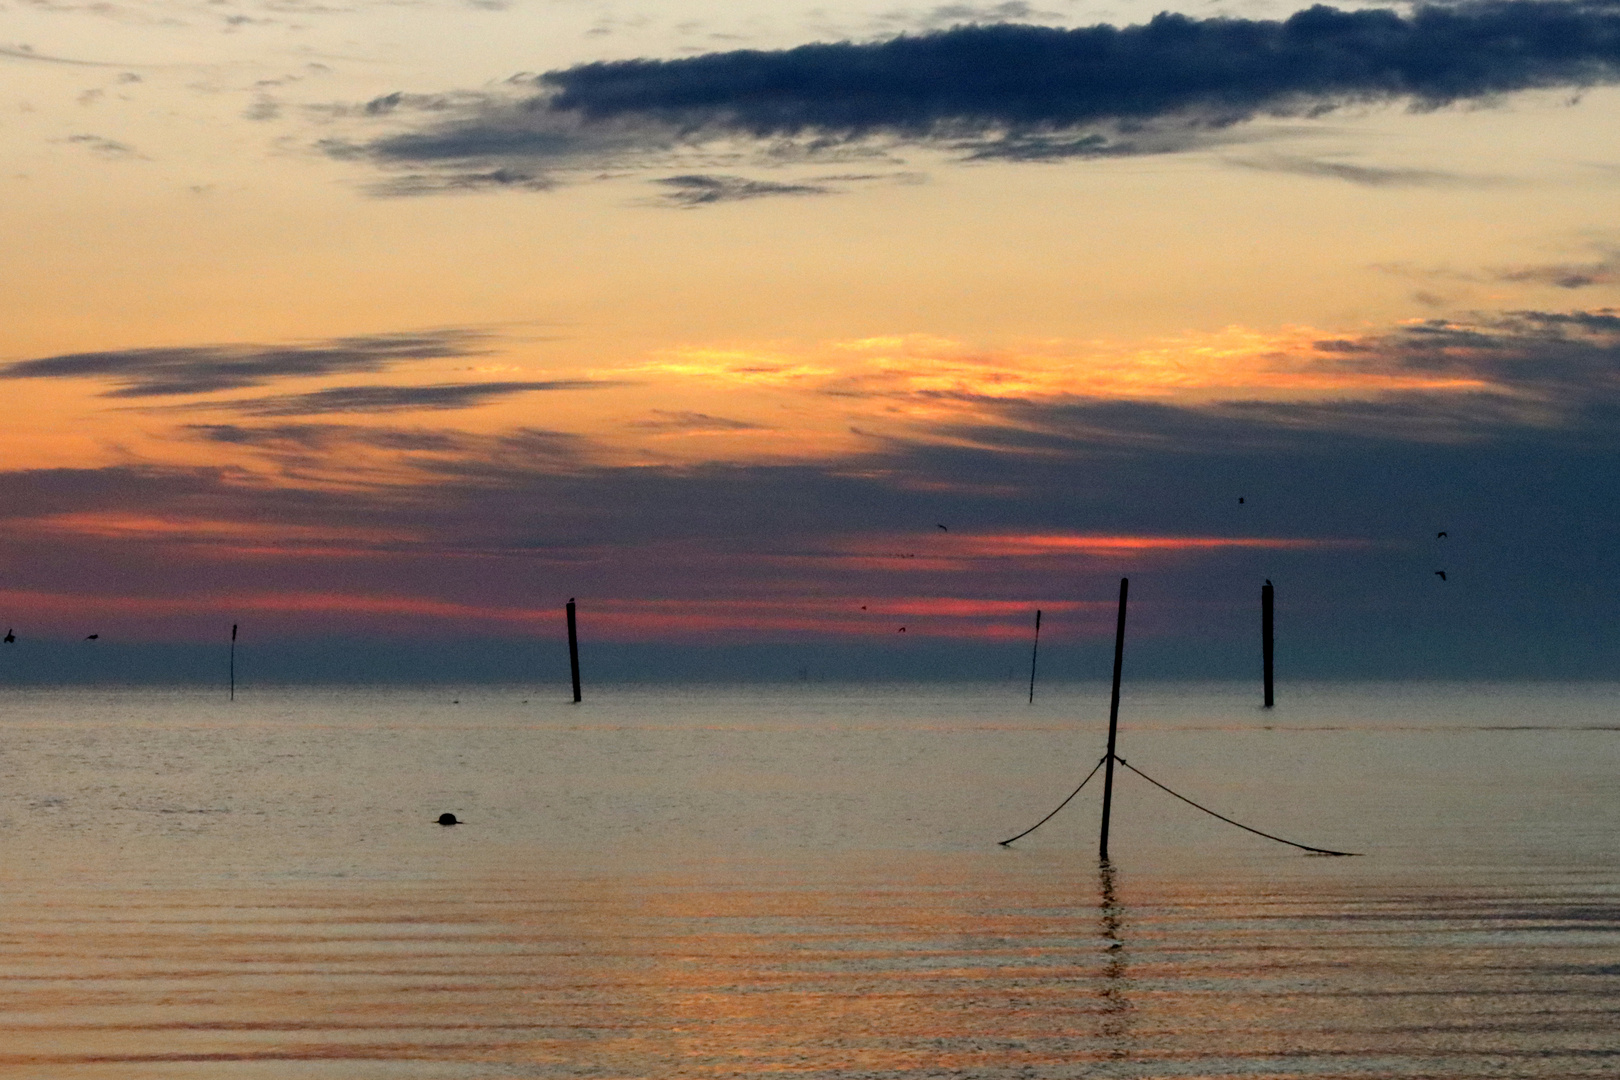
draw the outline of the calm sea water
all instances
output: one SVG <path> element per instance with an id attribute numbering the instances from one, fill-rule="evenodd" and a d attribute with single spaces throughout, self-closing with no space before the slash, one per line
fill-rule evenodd
<path id="1" fill-rule="evenodd" d="M 1011 685 L 599 689 L 580 707 L 527 688 L 245 690 L 234 704 L 197 689 L 0 692 L 0 1076 L 85 1078 L 882 1077 L 1567 1077 L 1620 1075 L 1620 686 L 1287 686 L 1277 710 L 1259 710 L 1254 686 L 1187 685 L 1130 687 L 1122 709 L 1120 754 L 1155 778 L 1239 820 L 1305 843 L 1366 853 L 1360 858 L 1316 858 L 1220 824 L 1125 773 L 1117 777 L 1111 867 L 1097 862 L 1098 780 L 1048 825 L 1008 850 L 996 844 L 1050 811 L 1103 754 L 1107 687 L 1049 687 L 1032 708 Z M 443 810 L 466 820 L 454 829 L 433 824 Z"/>

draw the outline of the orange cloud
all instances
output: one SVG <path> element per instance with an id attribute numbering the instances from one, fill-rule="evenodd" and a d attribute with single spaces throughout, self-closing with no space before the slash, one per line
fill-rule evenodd
<path id="1" fill-rule="evenodd" d="M 362 545 L 371 545 L 408 539 L 397 532 L 354 527 L 306 526 L 283 523 L 160 517 L 156 515 L 111 511 L 52 515 L 17 523 L 19 527 L 33 532 L 121 540 L 150 540 L 219 546 L 244 552 L 305 551 L 314 546 L 323 554 L 333 554 Z"/>
<path id="2" fill-rule="evenodd" d="M 1225 549 L 1303 550 L 1336 547 L 1363 546 L 1363 540 L 1251 537 L 1114 535 L 1076 534 L 993 534 L 963 537 L 963 546 L 972 554 L 993 556 L 1083 554 L 1109 556 L 1124 556 L 1163 552 L 1179 553 Z"/>
<path id="3" fill-rule="evenodd" d="M 856 570 L 930 572 L 964 569 L 975 560 L 1086 556 L 1098 558 L 1136 558 L 1185 555 L 1231 549 L 1296 550 L 1362 547 L 1367 541 L 1339 538 L 1188 536 L 1046 533 L 1016 534 L 934 533 L 859 539 L 859 545 L 867 550 L 832 556 L 843 565 Z M 782 561 L 801 561 L 811 557 L 789 557 Z"/>

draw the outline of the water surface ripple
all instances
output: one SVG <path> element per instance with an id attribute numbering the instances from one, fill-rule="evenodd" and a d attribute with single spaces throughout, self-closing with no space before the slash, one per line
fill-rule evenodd
<path id="1" fill-rule="evenodd" d="M 9 692 L 0 751 L 0 1075 L 24 1077 L 986 1077 L 1594 1077 L 1620 1074 L 1620 877 L 1613 688 L 1314 688 L 1270 715 L 1251 708 L 1246 687 L 1157 687 L 1128 698 L 1121 752 L 1241 821 L 1370 852 L 1364 859 L 1310 858 L 1225 827 L 1120 777 L 1113 865 L 1096 862 L 1094 792 L 1012 850 L 993 843 L 1050 810 L 1097 756 L 1096 687 L 1065 687 L 1033 711 L 1003 688 L 821 688 L 611 691 L 578 710 L 508 687 L 462 691 L 263 691 L 230 709 L 198 691 Z M 1506 730 L 1502 717 L 1533 717 L 1540 731 Z M 467 820 L 453 829 L 432 824 L 443 809 Z"/>

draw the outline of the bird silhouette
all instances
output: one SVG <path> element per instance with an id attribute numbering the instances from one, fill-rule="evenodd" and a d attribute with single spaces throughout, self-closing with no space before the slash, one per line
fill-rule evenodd
<path id="1" fill-rule="evenodd" d="M 1245 498 L 1241 496 L 1238 499 L 1238 503 L 1242 506 L 1245 502 Z"/>
<path id="2" fill-rule="evenodd" d="M 903 626 L 899 628 L 897 632 L 902 633 L 908 632 L 907 631 L 906 627 Z"/>
<path id="3" fill-rule="evenodd" d="M 1447 532 L 1442 530 L 1436 533 L 1436 539 L 1447 538 L 1448 534 Z"/>
<path id="4" fill-rule="evenodd" d="M 943 524 L 936 523 L 936 527 L 940 529 L 945 531 L 949 531 L 947 526 Z"/>
<path id="5" fill-rule="evenodd" d="M 1443 582 L 1447 580 L 1447 573 L 1443 570 L 1437 570 L 1433 572 L 1442 579 Z"/>
<path id="6" fill-rule="evenodd" d="M 4 643 L 9 644 L 14 643 L 16 639 L 12 629 L 9 627 L 7 632 L 3 639 Z"/>
<path id="7" fill-rule="evenodd" d="M 859 609 L 863 611 L 867 610 L 867 605 L 861 605 Z"/>
<path id="8" fill-rule="evenodd" d="M 90 641 L 96 640 L 100 637 L 98 633 L 93 633 L 86 636 L 85 640 Z"/>
<path id="9" fill-rule="evenodd" d="M 1265 585 L 1270 586 L 1274 583 L 1269 579 L 1265 579 Z"/>

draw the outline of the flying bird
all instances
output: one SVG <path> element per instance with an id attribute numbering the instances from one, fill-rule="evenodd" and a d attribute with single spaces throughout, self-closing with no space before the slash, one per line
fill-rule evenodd
<path id="1" fill-rule="evenodd" d="M 1447 580 L 1447 573 L 1443 570 L 1437 570 L 1433 572 L 1442 579 L 1443 582 Z"/>
<path id="2" fill-rule="evenodd" d="M 86 636 L 85 640 L 90 641 L 96 640 L 100 637 L 98 633 L 93 633 Z"/>
<path id="3" fill-rule="evenodd" d="M 936 527 L 940 529 L 945 531 L 949 531 L 947 526 L 943 524 L 936 523 Z"/>
<path id="4" fill-rule="evenodd" d="M 1446 538 L 1449 534 L 1444 530 L 1437 532 L 1436 537 L 1437 539 Z"/>
<path id="5" fill-rule="evenodd" d="M 9 644 L 14 643 L 16 639 L 12 629 L 9 627 L 7 632 L 3 639 L 4 643 Z"/>
<path id="6" fill-rule="evenodd" d="M 899 628 L 897 632 L 902 633 L 907 632 L 907 628 L 903 626 Z"/>

